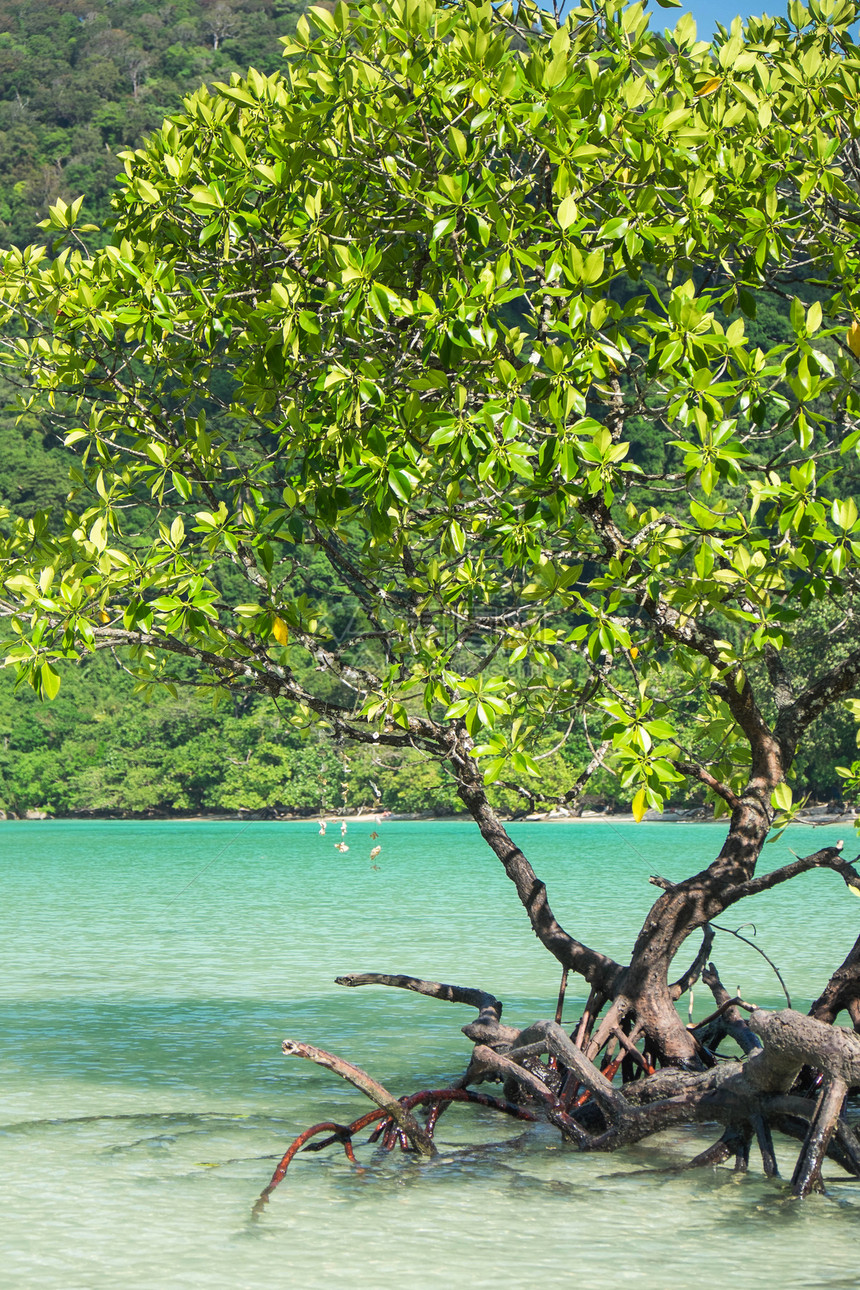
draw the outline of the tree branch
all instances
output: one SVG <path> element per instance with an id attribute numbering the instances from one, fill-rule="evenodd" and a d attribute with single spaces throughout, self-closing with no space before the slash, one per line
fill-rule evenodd
<path id="1" fill-rule="evenodd" d="M 817 867 L 828 867 L 840 874 L 847 885 L 860 887 L 860 873 L 849 863 L 842 859 L 841 854 L 843 843 L 839 842 L 836 846 L 825 848 L 804 858 L 800 858 L 767 874 L 753 878 L 746 882 L 730 887 L 723 893 L 724 907 L 750 896 L 760 893 Z"/>
<path id="2" fill-rule="evenodd" d="M 698 980 L 706 966 L 714 938 L 714 930 L 709 923 L 703 927 L 703 939 L 697 955 L 690 966 L 675 983 L 669 986 L 670 995 L 673 1001 L 680 999 Z"/>
<path id="3" fill-rule="evenodd" d="M 860 647 L 807 688 L 788 706 L 781 712 L 776 725 L 776 736 L 787 751 L 789 756 L 793 756 L 794 751 L 803 733 L 814 720 L 830 706 L 860 685 Z"/>
<path id="4" fill-rule="evenodd" d="M 692 761 L 675 762 L 676 767 L 679 772 L 697 780 L 705 785 L 719 796 L 734 810 L 740 803 L 740 799 L 730 788 L 719 781 L 705 768 Z"/>
<path id="5" fill-rule="evenodd" d="M 548 951 L 565 967 L 576 972 L 611 996 L 622 969 L 614 960 L 586 946 L 572 937 L 560 926 L 549 905 L 545 884 L 539 880 L 525 856 L 510 838 L 489 803 L 481 774 L 462 737 L 457 746 L 451 749 L 450 760 L 457 784 L 457 791 L 478 826 L 483 837 L 502 863 L 507 875 L 515 885 L 520 900 L 528 915 L 535 934 Z"/>
<path id="6" fill-rule="evenodd" d="M 502 1002 L 489 993 L 475 988 L 444 984 L 405 975 L 393 975 L 377 973 L 353 973 L 335 978 L 335 984 L 350 988 L 368 985 L 376 985 L 406 989 L 430 997 L 450 1002 L 463 1004 L 476 1008 L 479 1014 L 478 1022 L 500 1021 L 503 1007 Z"/>

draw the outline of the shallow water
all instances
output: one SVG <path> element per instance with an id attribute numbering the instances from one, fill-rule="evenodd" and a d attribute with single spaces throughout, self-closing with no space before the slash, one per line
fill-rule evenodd
<path id="1" fill-rule="evenodd" d="M 521 1024 L 553 1012 L 559 973 L 532 936 L 502 871 L 469 823 L 350 823 L 347 855 L 335 851 L 336 826 L 322 839 L 312 823 L 0 823 L 3 887 L 0 968 L 0 1280 L 5 1290 L 102 1290 L 205 1286 L 211 1290 L 294 1284 L 383 1290 L 417 1280 L 430 1287 L 640 1285 L 687 1289 L 692 1273 L 748 1286 L 854 1287 L 860 1188 L 829 1166 L 829 1194 L 799 1205 L 786 1198 L 784 1184 L 721 1169 L 683 1176 L 650 1172 L 688 1157 L 719 1134 L 677 1134 L 609 1158 L 579 1156 L 545 1126 L 528 1130 L 474 1107 L 453 1107 L 439 1124 L 438 1140 L 448 1157 L 428 1167 L 359 1150 L 359 1173 L 335 1152 L 299 1157 L 258 1222 L 249 1218 L 253 1202 L 292 1136 L 317 1119 L 350 1120 L 367 1107 L 360 1095 L 326 1071 L 280 1055 L 282 1037 L 301 1038 L 357 1061 L 397 1094 L 447 1082 L 461 1073 L 469 1049 L 459 1030 L 471 1011 L 396 991 L 343 990 L 332 979 L 349 970 L 402 972 L 491 989 L 505 1001 L 506 1019 Z M 681 878 L 714 856 L 723 834 L 718 825 L 514 825 L 564 926 L 587 942 L 623 958 L 655 894 L 647 875 Z M 860 906 L 831 872 L 815 872 L 728 912 L 722 925 L 756 924 L 755 940 L 779 965 L 797 1007 L 805 1008 L 856 938 Z M 773 972 L 754 949 L 720 934 L 713 952 L 726 985 L 765 1005 L 782 1001 Z M 833 842 L 845 829 L 792 830 L 766 852 L 764 868 Z M 584 1001 L 572 984 L 564 1016 L 574 1021 Z M 383 849 L 373 869 L 369 857 L 374 827 Z M 711 1009 L 700 990 L 696 1014 Z"/>

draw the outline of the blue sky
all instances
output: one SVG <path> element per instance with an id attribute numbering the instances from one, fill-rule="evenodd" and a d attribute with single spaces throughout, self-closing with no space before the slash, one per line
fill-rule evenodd
<path id="1" fill-rule="evenodd" d="M 692 13 L 696 20 L 699 39 L 708 39 L 712 34 L 718 22 L 728 27 L 738 14 L 745 18 L 752 13 L 767 12 L 773 15 L 781 15 L 785 10 L 785 0 L 773 0 L 769 3 L 752 4 L 745 0 L 685 0 L 683 9 L 662 9 L 655 2 L 648 6 L 652 14 L 652 29 L 660 30 L 664 27 L 673 27 L 681 13 L 686 10 Z"/>

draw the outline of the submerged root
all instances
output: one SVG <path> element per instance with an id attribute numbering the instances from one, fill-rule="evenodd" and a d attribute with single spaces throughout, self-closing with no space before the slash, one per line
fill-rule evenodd
<path id="1" fill-rule="evenodd" d="M 292 1040 L 284 1040 L 282 1047 L 283 1054 L 304 1058 L 333 1071 L 355 1086 L 386 1112 L 420 1155 L 431 1157 L 437 1153 L 430 1138 L 408 1109 L 381 1085 L 360 1068 L 324 1050 Z"/>
<path id="2" fill-rule="evenodd" d="M 312 1138 L 321 1133 L 328 1131 L 332 1134 L 326 1142 L 339 1141 L 343 1143 L 348 1159 L 357 1164 L 351 1144 L 351 1138 L 360 1120 L 349 1126 L 340 1125 L 335 1122 L 326 1121 L 312 1126 L 299 1135 L 292 1143 L 278 1164 L 269 1182 L 256 1201 L 252 1212 L 255 1217 L 259 1215 L 265 1207 L 271 1194 L 283 1179 L 292 1160 L 298 1152 L 305 1148 Z M 367 1124 L 369 1117 L 362 1117 L 363 1121 Z M 379 1113 L 371 1113 L 374 1119 Z"/>
<path id="3" fill-rule="evenodd" d="M 339 1142 L 351 1162 L 357 1165 L 352 1138 L 365 1128 L 372 1130 L 368 1140 L 387 1152 L 397 1147 L 427 1161 L 438 1154 L 432 1137 L 439 1117 L 452 1102 L 473 1103 L 525 1121 L 547 1120 L 581 1150 L 606 1152 L 630 1145 L 665 1129 L 716 1122 L 724 1126 L 720 1139 L 681 1168 L 719 1166 L 734 1156 L 735 1171 L 747 1171 L 752 1143 L 756 1143 L 766 1177 L 779 1177 L 773 1138 L 774 1129 L 802 1142 L 791 1182 L 792 1193 L 801 1198 L 821 1188 L 821 1165 L 827 1156 L 856 1178 L 860 1176 L 860 1139 L 842 1115 L 848 1088 L 860 1084 L 860 1036 L 788 1009 L 770 1013 L 729 997 L 711 964 L 704 975 L 717 1001 L 717 1011 L 695 1028 L 712 1042 L 728 1034 L 743 1044 L 746 1060 L 723 1061 L 699 1072 L 670 1066 L 658 1071 L 635 1041 L 648 1044 L 633 1019 L 613 1007 L 594 1032 L 597 1009 L 594 996 L 571 1036 L 558 1021 L 539 1021 L 521 1030 L 501 1024 L 502 1003 L 487 993 L 401 976 L 367 975 L 339 978 L 342 985 L 388 984 L 477 1008 L 478 1021 L 462 1028 L 475 1045 L 464 1079 L 451 1088 L 433 1089 L 398 1098 L 359 1067 L 319 1048 L 289 1040 L 284 1041 L 283 1053 L 308 1059 L 346 1079 L 375 1103 L 375 1108 L 347 1125 L 326 1121 L 303 1131 L 288 1148 L 256 1203 L 254 1214 L 260 1213 L 299 1151 L 318 1151 Z M 790 1091 L 803 1067 L 821 1072 L 822 1082 L 815 1098 L 799 1096 Z M 466 1086 L 488 1080 L 501 1082 L 517 1097 L 499 1098 Z M 621 1086 L 612 1082 L 620 1066 L 629 1077 Z M 414 1115 L 420 1108 L 427 1112 L 423 1126 Z M 738 1008 L 752 1013 L 745 1021 Z"/>
<path id="4" fill-rule="evenodd" d="M 337 1142 L 341 1143 L 350 1162 L 359 1168 L 352 1143 L 354 1135 L 371 1125 L 375 1125 L 367 1143 L 381 1142 L 382 1150 L 390 1151 L 399 1144 L 402 1150 L 412 1150 L 406 1132 L 399 1126 L 403 1116 L 418 1107 L 427 1107 L 428 1113 L 423 1133 L 432 1141 L 434 1129 L 440 1115 L 446 1107 L 455 1102 L 476 1104 L 527 1122 L 535 1122 L 538 1117 L 523 1107 L 485 1093 L 459 1087 L 425 1090 L 397 1099 L 398 1111 L 392 1106 L 368 1112 L 347 1126 L 328 1121 L 317 1124 L 304 1131 L 291 1143 L 256 1202 L 253 1211 L 255 1218 L 263 1211 L 271 1194 L 284 1178 L 292 1161 L 299 1152 L 318 1152 Z M 311 1140 L 326 1131 L 329 1135 L 317 1143 Z"/>

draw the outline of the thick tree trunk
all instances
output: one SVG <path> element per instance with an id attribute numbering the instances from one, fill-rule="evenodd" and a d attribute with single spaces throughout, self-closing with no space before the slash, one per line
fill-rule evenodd
<path id="1" fill-rule="evenodd" d="M 777 750 L 771 739 L 762 755 L 760 771 L 751 778 L 748 792 L 735 804 L 726 841 L 717 859 L 705 870 L 666 891 L 654 904 L 637 938 L 629 966 L 625 968 L 574 939 L 560 927 L 549 906 L 546 889 L 489 805 L 482 778 L 465 742 L 452 755 L 459 793 L 483 835 L 514 883 L 537 937 L 564 967 L 578 973 L 615 1004 L 614 1025 L 631 1018 L 648 1041 L 651 1051 L 665 1064 L 701 1067 L 698 1045 L 678 1016 L 670 980 L 671 962 L 690 933 L 705 926 L 726 907 L 731 893 L 753 877 L 757 860 L 771 824 L 773 812 L 769 800 L 772 784 L 782 776 Z"/>
<path id="2" fill-rule="evenodd" d="M 678 1016 L 669 986 L 671 962 L 689 935 L 718 917 L 732 900 L 732 892 L 751 880 L 774 815 L 764 785 L 757 783 L 734 807 L 726 840 L 717 858 L 708 868 L 669 889 L 654 903 L 636 940 L 629 966 L 618 986 L 624 1010 L 633 1013 L 644 1028 L 661 1059 L 669 1064 L 700 1065 L 697 1045 Z"/>
<path id="3" fill-rule="evenodd" d="M 450 755 L 460 795 L 514 885 L 536 935 L 564 968 L 582 975 L 602 999 L 611 1003 L 611 1011 L 589 1043 L 593 1057 L 619 1024 L 642 1035 L 653 1062 L 703 1070 L 702 1047 L 681 1019 L 675 1005 L 680 993 L 694 982 L 707 959 L 701 954 L 680 990 L 670 984 L 672 962 L 691 932 L 705 928 L 735 902 L 814 867 L 833 867 L 849 885 L 860 882 L 860 875 L 841 858 L 841 847 L 827 848 L 761 878 L 755 878 L 756 865 L 772 822 L 771 790 L 784 778 L 780 748 L 770 733 L 754 723 L 758 750 L 747 790 L 734 804 L 726 838 L 718 857 L 705 869 L 676 885 L 653 878 L 665 891 L 653 905 L 636 940 L 629 965 L 625 967 L 576 940 L 560 926 L 551 909 L 546 889 L 489 804 L 482 777 L 464 737 Z M 832 983 L 831 991 L 840 1007 L 852 1007 L 852 1020 L 860 1021 L 860 941 Z"/>

